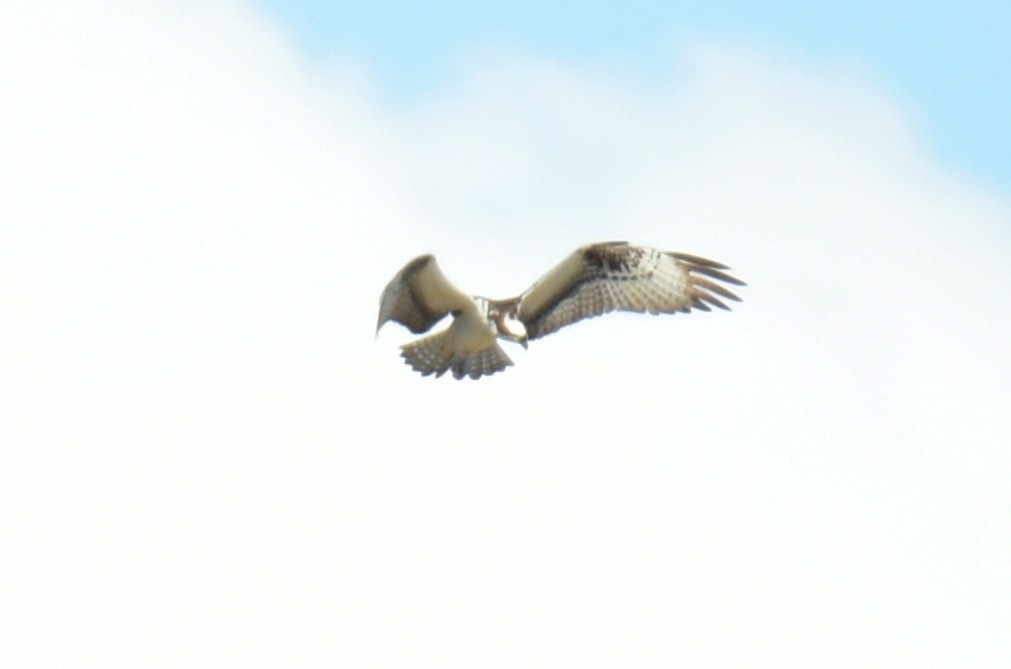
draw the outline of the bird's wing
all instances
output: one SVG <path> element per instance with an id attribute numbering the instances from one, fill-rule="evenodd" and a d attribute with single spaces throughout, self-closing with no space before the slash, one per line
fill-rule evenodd
<path id="1" fill-rule="evenodd" d="M 433 255 L 428 254 L 417 257 L 406 265 L 391 281 L 382 294 L 377 327 L 377 332 L 385 322 L 392 320 L 404 325 L 414 333 L 421 333 L 428 330 L 448 313 L 453 312 L 458 313 L 474 306 L 473 300 L 453 286 L 442 272 Z"/>
<path id="2" fill-rule="evenodd" d="M 727 266 L 696 256 L 631 245 L 625 242 L 606 242 L 581 247 L 552 269 L 521 296 L 518 317 L 525 325 L 529 339 L 542 337 L 577 321 L 617 310 L 656 314 L 663 313 L 688 312 L 693 308 L 708 311 L 711 305 L 724 309 L 729 309 L 720 297 L 739 302 L 738 296 L 716 281 L 745 286 L 743 282 L 723 272 Z"/>

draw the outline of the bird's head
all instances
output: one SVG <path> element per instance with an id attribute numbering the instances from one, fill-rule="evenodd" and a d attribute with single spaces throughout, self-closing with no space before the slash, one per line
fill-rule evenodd
<path id="1" fill-rule="evenodd" d="M 524 324 L 516 315 L 515 311 L 507 310 L 495 312 L 492 316 L 499 337 L 522 345 L 525 350 L 528 345 L 528 334 Z"/>

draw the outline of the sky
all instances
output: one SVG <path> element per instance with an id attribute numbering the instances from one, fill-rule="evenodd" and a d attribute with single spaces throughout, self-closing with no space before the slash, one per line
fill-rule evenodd
<path id="1" fill-rule="evenodd" d="M 929 12 L 864 33 L 855 19 L 826 47 L 813 46 L 836 14 L 809 12 L 788 30 L 774 19 L 790 7 L 749 16 L 731 5 L 685 6 L 685 19 L 642 6 L 609 21 L 606 10 L 587 9 L 584 30 L 566 31 L 541 8 L 483 17 L 433 5 L 431 28 L 408 11 L 348 21 L 371 30 L 305 29 L 309 5 L 89 0 L 77 3 L 9 2 L 0 11 L 0 146 L 0 306 L 0 556 L 0 657 L 7 666 L 634 666 L 1005 667 L 1011 662 L 1011 526 L 1011 358 L 1007 351 L 1011 202 L 1000 162 L 957 140 L 988 127 L 1000 138 L 999 67 L 973 69 L 986 84 L 925 84 L 932 49 L 907 54 L 902 46 L 945 43 L 976 63 L 996 42 L 966 37 L 983 23 Z M 478 295 L 512 296 L 583 242 L 620 238 L 714 258 L 748 283 L 732 312 L 655 317 L 619 313 L 508 351 L 516 367 L 481 381 L 421 378 L 397 356 L 406 330 L 374 331 L 379 292 L 414 255 L 433 251 L 452 282 Z M 974 100 L 972 122 L 953 121 L 958 96 Z M 641 24 L 650 26 L 647 46 L 625 46 Z"/>
<path id="2" fill-rule="evenodd" d="M 260 0 L 308 53 L 318 57 L 353 57 L 375 72 L 383 92 L 395 101 L 406 102 L 453 84 L 457 69 L 477 52 L 491 49 L 522 52 L 571 64 L 621 65 L 630 74 L 661 82 L 677 66 L 679 43 L 702 39 L 777 49 L 806 61 L 851 68 L 883 86 L 906 107 L 930 146 L 945 162 L 1006 190 L 1011 190 L 1011 89 L 1011 42 L 1011 4 L 985 0 L 956 3 L 932 1 L 923 3 L 858 1 L 798 2 L 750 2 L 746 0 L 679 1 L 470 3 L 447 0 L 419 3 L 385 0 L 371 3 L 311 0 Z"/>

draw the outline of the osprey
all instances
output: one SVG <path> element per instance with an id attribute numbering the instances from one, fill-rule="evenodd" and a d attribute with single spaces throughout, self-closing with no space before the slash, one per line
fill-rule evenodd
<path id="1" fill-rule="evenodd" d="M 427 253 L 412 260 L 393 278 L 382 294 L 376 334 L 387 321 L 397 321 L 416 334 L 425 333 L 449 313 L 454 319 L 444 331 L 402 346 L 402 358 L 421 375 L 441 375 L 451 370 L 456 379 L 468 376 L 473 379 L 500 371 L 513 364 L 496 340 L 500 338 L 527 346 L 528 341 L 548 335 L 567 325 L 617 310 L 653 314 L 711 310 L 709 305 L 729 309 L 717 296 L 740 302 L 740 298 L 716 281 L 737 285 L 747 285 L 722 271 L 729 267 L 697 256 L 631 245 L 624 241 L 583 245 L 517 297 L 495 300 L 465 294 L 453 286 L 442 272 L 433 255 Z"/>

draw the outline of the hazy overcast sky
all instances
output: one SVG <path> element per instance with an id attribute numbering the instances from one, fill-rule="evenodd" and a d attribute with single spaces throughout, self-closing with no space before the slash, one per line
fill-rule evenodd
<path id="1" fill-rule="evenodd" d="M 819 13 L 779 30 L 788 7 L 764 15 L 717 3 L 685 8 L 690 20 L 632 5 L 622 12 L 528 8 L 496 16 L 448 7 L 393 9 L 295 31 L 309 9 L 230 2 L 23 1 L 0 8 L 0 379 L 0 661 L 6 666 L 328 667 L 625 666 L 1011 667 L 1011 482 L 1009 201 L 1005 164 L 986 157 L 1006 136 L 1000 69 L 965 67 L 987 80 L 964 88 L 979 122 L 958 123 L 950 68 L 934 98 L 924 81 L 930 44 L 963 44 L 968 64 L 996 45 L 997 9 L 977 20 L 907 10 L 877 22 Z M 510 353 L 517 366 L 480 382 L 422 378 L 403 364 L 396 348 L 411 336 L 393 325 L 374 338 L 379 293 L 394 273 L 419 252 L 436 252 L 447 275 L 464 290 L 492 296 L 514 295 L 581 243 L 619 238 L 715 258 L 748 282 L 734 311 L 662 318 L 623 314 L 580 324 Z M 957 138 L 974 127 L 994 138 L 959 152 Z"/>

